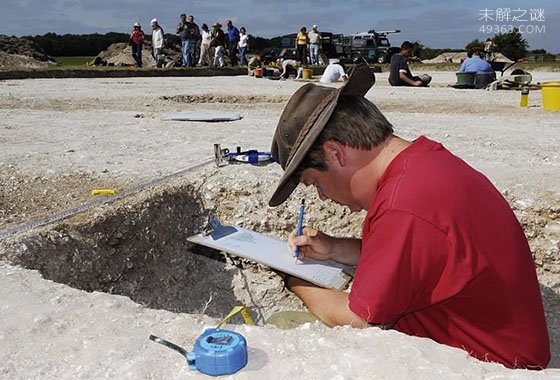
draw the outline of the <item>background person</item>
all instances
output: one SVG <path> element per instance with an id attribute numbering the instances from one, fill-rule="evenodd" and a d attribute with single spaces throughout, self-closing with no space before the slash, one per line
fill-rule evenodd
<path id="1" fill-rule="evenodd" d="M 281 58 L 276 61 L 278 67 L 280 71 L 280 78 L 284 79 L 288 79 L 290 74 L 296 74 L 296 78 L 297 80 L 298 72 L 298 62 L 294 60 L 290 59 L 285 59 Z"/>
<path id="2" fill-rule="evenodd" d="M 238 62 L 237 59 L 237 48 L 239 41 L 239 30 L 233 25 L 231 20 L 226 20 L 227 32 L 227 38 L 228 48 L 231 66 L 236 66 Z"/>
<path id="3" fill-rule="evenodd" d="M 336 82 L 340 80 L 347 81 L 348 77 L 343 67 L 339 62 L 339 59 L 329 59 L 329 63 L 325 69 L 320 79 L 320 83 L 331 83 Z"/>
<path id="4" fill-rule="evenodd" d="M 201 47 L 200 58 L 198 64 L 201 66 L 208 66 L 212 65 L 213 61 L 213 51 L 211 45 L 212 35 L 206 23 L 203 23 L 201 27 Z"/>
<path id="5" fill-rule="evenodd" d="M 151 26 L 153 31 L 152 34 L 152 55 L 155 61 L 155 65 L 159 68 L 163 66 L 164 60 L 165 58 L 163 54 L 164 40 L 164 33 L 156 18 L 151 20 Z"/>
<path id="6" fill-rule="evenodd" d="M 290 251 L 300 247 L 300 258 L 329 259 L 357 267 L 350 293 L 320 287 L 294 277 L 288 277 L 285 284 L 302 300 L 312 313 L 329 326 L 346 325 L 363 328 L 373 325 L 393 329 L 409 335 L 429 338 L 442 344 L 462 349 L 479 360 L 497 362 L 511 368 L 545 369 L 550 359 L 549 339 L 539 285 L 530 248 L 522 228 L 505 199 L 487 178 L 438 143 L 423 136 L 408 142 L 393 134 L 393 127 L 376 106 L 364 97 L 375 81 L 372 71 L 365 64 L 356 67 L 343 87 L 335 88 L 305 84 L 293 94 L 280 117 L 272 143 L 271 152 L 285 171 L 269 202 L 269 206 L 277 206 L 286 200 L 299 183 L 315 187 L 322 202 L 329 199 L 354 211 L 367 210 L 360 239 L 330 236 L 307 226 L 299 237 L 293 230 L 288 239 Z"/>
<path id="7" fill-rule="evenodd" d="M 239 40 L 238 44 L 240 55 L 239 65 L 243 66 L 247 64 L 246 54 L 248 49 L 248 42 L 249 36 L 247 35 L 245 27 L 241 27 L 239 31 Z"/>
<path id="8" fill-rule="evenodd" d="M 176 28 L 176 32 L 179 36 L 181 41 L 182 61 L 182 66 L 185 67 L 187 66 L 188 57 L 187 59 L 188 54 L 189 32 L 187 28 L 187 17 L 184 13 L 180 15 L 180 19 L 179 23 Z"/>
<path id="9" fill-rule="evenodd" d="M 186 66 L 191 67 L 195 67 L 196 57 L 196 48 L 198 41 L 200 37 L 200 30 L 198 26 L 194 21 L 194 16 L 190 15 L 187 18 L 186 26 L 185 27 L 187 30 L 187 41 L 186 56 L 187 60 L 186 62 Z"/>
<path id="10" fill-rule="evenodd" d="M 485 60 L 489 62 L 493 61 L 494 57 L 494 54 L 493 54 L 495 46 L 494 45 L 492 38 L 487 38 L 484 47 Z"/>
<path id="11" fill-rule="evenodd" d="M 213 30 L 212 35 L 211 46 L 214 50 L 214 66 L 219 67 L 224 67 L 224 52 L 227 41 L 227 37 L 222 29 L 222 25 L 218 22 L 213 24 Z"/>
<path id="12" fill-rule="evenodd" d="M 132 51 L 132 56 L 135 61 L 135 65 L 140 68 L 143 64 L 142 59 L 142 51 L 144 39 L 145 35 L 141 28 L 139 21 L 133 24 L 133 29 L 130 36 L 130 40 Z"/>
<path id="13" fill-rule="evenodd" d="M 481 58 L 482 53 L 480 47 L 474 47 L 470 49 L 468 54 L 469 58 L 468 58 L 462 63 L 460 67 L 459 72 L 485 72 L 490 73 L 494 71 L 489 63 Z"/>
<path id="14" fill-rule="evenodd" d="M 393 86 L 427 86 L 431 81 L 432 77 L 426 74 L 419 76 L 414 76 L 412 75 L 408 66 L 407 59 L 414 58 L 413 55 L 414 45 L 408 41 L 404 41 L 401 46 L 400 54 L 395 54 L 391 57 L 389 83 Z"/>
<path id="15" fill-rule="evenodd" d="M 313 25 L 311 30 L 308 34 L 310 52 L 310 56 L 311 64 L 314 65 L 318 65 L 319 63 L 319 58 L 320 38 L 320 34 L 319 34 L 317 25 Z"/>
<path id="16" fill-rule="evenodd" d="M 263 66 L 262 60 L 262 56 L 260 54 L 256 54 L 255 56 L 250 59 L 247 66 L 248 66 L 248 75 L 252 76 L 253 74 L 254 76 L 254 70 Z"/>
<path id="17" fill-rule="evenodd" d="M 307 51 L 309 40 L 306 27 L 304 25 L 300 30 L 296 37 L 296 41 L 297 59 L 303 66 L 307 65 Z"/>

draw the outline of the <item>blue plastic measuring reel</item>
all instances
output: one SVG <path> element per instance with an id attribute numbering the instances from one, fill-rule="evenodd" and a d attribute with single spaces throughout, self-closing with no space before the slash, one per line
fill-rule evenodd
<path id="1" fill-rule="evenodd" d="M 156 342 L 164 345 L 178 352 L 187 359 L 189 369 L 196 370 L 209 375 L 216 376 L 232 374 L 246 366 L 248 359 L 247 343 L 245 338 L 241 334 L 229 330 L 212 328 L 206 330 L 196 341 L 192 352 L 187 352 L 184 348 L 153 335 L 150 335 L 150 339 Z"/>

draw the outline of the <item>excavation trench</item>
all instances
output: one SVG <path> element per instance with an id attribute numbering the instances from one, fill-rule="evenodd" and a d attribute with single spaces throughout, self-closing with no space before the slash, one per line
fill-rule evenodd
<path id="1" fill-rule="evenodd" d="M 38 270 L 45 278 L 90 292 L 97 291 L 127 296 L 136 302 L 151 308 L 196 314 L 203 314 L 218 318 L 225 316 L 233 306 L 241 304 L 247 306 L 258 323 L 262 323 L 274 312 L 284 310 L 296 310 L 302 307 L 298 299 L 285 290 L 279 276 L 268 269 L 256 264 L 229 257 L 219 252 L 189 243 L 186 238 L 197 232 L 204 223 L 208 214 L 198 190 L 188 184 L 155 191 L 150 191 L 104 208 L 91 210 L 61 223 L 6 243 L 2 258 L 26 268 Z"/>

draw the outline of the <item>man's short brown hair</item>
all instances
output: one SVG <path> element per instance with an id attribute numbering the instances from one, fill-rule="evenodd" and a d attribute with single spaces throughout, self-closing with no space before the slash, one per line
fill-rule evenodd
<path id="1" fill-rule="evenodd" d="M 347 146 L 364 150 L 368 150 L 379 145 L 387 139 L 393 132 L 393 126 L 373 103 L 363 97 L 351 96 L 342 96 L 334 112 L 326 126 L 308 152 L 297 171 L 298 178 L 305 169 L 312 168 L 324 171 L 327 170 L 323 149 L 323 144 L 330 140 L 335 141 Z"/>

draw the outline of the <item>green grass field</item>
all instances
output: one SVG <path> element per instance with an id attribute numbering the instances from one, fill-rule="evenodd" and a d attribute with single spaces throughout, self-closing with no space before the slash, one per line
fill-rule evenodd
<path id="1" fill-rule="evenodd" d="M 93 60 L 96 57 L 84 56 L 77 56 L 73 57 L 55 57 L 56 62 L 65 67 L 74 66 L 86 66 L 87 63 Z"/>

